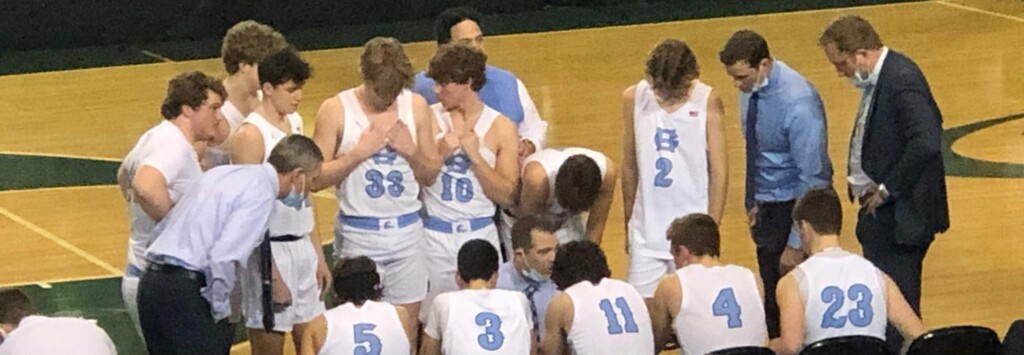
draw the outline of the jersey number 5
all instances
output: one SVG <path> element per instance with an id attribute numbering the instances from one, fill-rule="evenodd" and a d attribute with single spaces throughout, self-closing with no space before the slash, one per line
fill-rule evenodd
<path id="1" fill-rule="evenodd" d="M 381 352 L 382 344 L 379 337 L 370 332 L 375 329 L 376 325 L 369 323 L 360 323 L 353 326 L 355 347 L 353 351 L 353 355 L 379 355 Z"/>

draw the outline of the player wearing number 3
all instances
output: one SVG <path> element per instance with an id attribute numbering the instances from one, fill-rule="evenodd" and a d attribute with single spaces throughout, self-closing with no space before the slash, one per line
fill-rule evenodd
<path id="1" fill-rule="evenodd" d="M 647 62 L 645 79 L 627 89 L 623 95 L 624 139 L 623 190 L 629 259 L 628 281 L 649 301 L 663 276 L 676 270 L 665 234 L 671 222 L 677 218 L 693 213 L 705 213 L 720 222 L 724 209 L 728 175 L 722 101 L 712 88 L 700 81 L 696 57 L 686 44 L 677 40 L 664 40 L 652 51 Z"/>
<path id="2" fill-rule="evenodd" d="M 458 290 L 455 278 L 457 253 L 464 243 L 474 239 L 483 239 L 499 249 L 499 239 L 494 217 L 495 205 L 509 206 L 513 203 L 518 176 L 517 139 L 516 125 L 508 119 L 482 102 L 478 93 L 485 82 L 486 55 L 478 49 L 463 45 L 445 45 L 440 47 L 430 63 L 426 75 L 436 82 L 435 89 L 440 102 L 431 106 L 437 118 L 440 155 L 445 160 L 440 173 L 432 185 L 424 186 L 423 202 L 425 210 L 424 225 L 426 232 L 424 247 L 424 262 L 429 276 L 428 291 L 420 313 L 420 321 L 425 320 L 434 297 L 441 293 Z"/>
<path id="3" fill-rule="evenodd" d="M 842 211 L 838 197 L 833 189 L 813 189 L 797 201 L 793 214 L 794 222 L 798 224 L 804 249 L 812 256 L 779 281 L 778 300 L 780 309 L 781 337 L 773 340 L 770 347 L 779 354 L 796 354 L 802 347 L 824 339 L 842 336 L 863 335 L 885 339 L 887 320 L 893 323 L 907 339 L 915 339 L 927 330 L 891 278 L 864 258 L 846 251 L 840 247 L 838 237 L 842 223 Z"/>
<path id="4" fill-rule="evenodd" d="M 655 336 L 655 348 L 660 352 L 674 333 L 684 355 L 701 355 L 723 349 L 744 346 L 764 346 L 768 340 L 761 284 L 752 271 L 743 267 L 734 265 L 724 265 L 719 262 L 720 248 L 720 237 L 717 224 L 710 216 L 703 214 L 692 214 L 674 221 L 667 232 L 670 241 L 675 264 L 679 268 L 675 273 L 665 276 L 657 287 L 650 309 Z"/>
<path id="5" fill-rule="evenodd" d="M 363 84 L 326 100 L 317 115 L 314 139 L 326 155 L 321 179 L 316 182 L 317 189 L 335 185 L 339 209 L 335 227 L 334 253 L 336 257 L 369 256 L 376 264 L 383 280 L 383 300 L 404 307 L 415 319 L 427 288 L 427 273 L 417 252 L 423 237 L 423 227 L 419 213 L 422 205 L 419 199 L 421 185 L 429 187 L 437 177 L 441 165 L 433 135 L 433 114 L 423 98 L 408 90 L 413 81 L 413 69 L 399 42 L 395 39 L 378 37 L 367 42 L 360 62 Z"/>
<path id="6" fill-rule="evenodd" d="M 654 342 L 649 314 L 644 300 L 634 287 L 624 282 L 613 279 L 604 253 L 598 245 L 588 240 L 568 242 L 559 247 L 552 268 L 551 278 L 562 292 L 556 295 L 549 304 L 545 317 L 545 328 L 541 352 L 546 355 L 560 355 L 564 353 L 583 354 L 654 354 Z"/>

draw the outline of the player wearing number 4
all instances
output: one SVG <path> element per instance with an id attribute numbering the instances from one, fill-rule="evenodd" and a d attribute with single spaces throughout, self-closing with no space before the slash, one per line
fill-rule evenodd
<path id="1" fill-rule="evenodd" d="M 529 303 L 521 292 L 496 289 L 499 253 L 492 243 L 478 239 L 465 242 L 458 254 L 458 273 L 456 280 L 462 290 L 439 295 L 432 306 L 424 331 L 426 335 L 420 350 L 420 355 L 461 354 L 497 354 L 524 355 L 531 354 L 534 347 L 532 330 L 533 324 Z"/>
<path id="2" fill-rule="evenodd" d="M 376 262 L 384 283 L 384 300 L 405 307 L 411 315 L 418 315 L 420 302 L 424 299 L 427 289 L 427 273 L 417 253 L 424 234 L 420 216 L 420 185 L 430 186 L 437 177 L 441 164 L 433 135 L 434 117 L 424 99 L 408 90 L 413 81 L 413 69 L 399 42 L 392 38 L 377 37 L 367 42 L 360 60 L 363 84 L 324 101 L 317 115 L 314 139 L 326 154 L 322 178 L 315 183 L 317 190 L 335 185 L 339 209 L 335 227 L 334 253 L 336 257 L 368 256 Z"/>
<path id="3" fill-rule="evenodd" d="M 799 199 L 793 211 L 794 222 L 798 224 L 804 249 L 812 256 L 779 281 L 778 298 L 781 317 L 781 337 L 773 340 L 770 347 L 779 354 L 796 354 L 802 347 L 824 339 L 852 335 L 864 335 L 885 339 L 887 320 L 893 323 L 907 339 L 915 339 L 927 330 L 891 278 L 865 259 L 842 249 L 839 244 L 838 237 L 842 223 L 842 211 L 838 197 L 833 189 L 814 189 Z"/>
<path id="4" fill-rule="evenodd" d="M 667 234 L 670 241 L 675 264 L 679 269 L 674 273 L 664 277 L 658 286 L 650 310 L 655 336 L 655 345 L 659 352 L 672 336 L 674 330 L 683 354 L 703 354 L 727 348 L 746 346 L 764 346 L 768 340 L 761 285 L 752 271 L 736 265 L 724 265 L 719 262 L 720 246 L 720 237 L 717 224 L 710 216 L 703 214 L 692 214 L 672 222 Z"/>
<path id="5" fill-rule="evenodd" d="M 518 176 L 517 143 L 516 127 L 510 120 L 482 102 L 478 93 L 486 81 L 485 73 L 486 55 L 478 49 L 463 45 L 443 45 L 431 61 L 426 75 L 436 83 L 435 90 L 441 102 L 432 106 L 440 129 L 440 155 L 445 158 L 440 174 L 433 184 L 424 187 L 423 203 L 425 208 L 424 225 L 426 231 L 424 261 L 429 276 L 428 291 L 420 315 L 420 320 L 425 320 L 434 297 L 441 293 L 458 290 L 455 280 L 457 254 L 462 244 L 473 239 L 484 239 L 498 249 L 499 237 L 494 222 L 494 212 L 497 205 L 509 206 L 513 203 Z"/>
<path id="6" fill-rule="evenodd" d="M 705 213 L 720 222 L 724 209 L 728 175 L 722 101 L 710 87 L 699 80 L 699 68 L 694 54 L 686 44 L 677 40 L 665 40 L 652 50 L 646 65 L 646 78 L 623 93 L 624 141 L 623 188 L 625 217 L 627 224 L 629 263 L 628 280 L 648 301 L 653 295 L 660 279 L 675 270 L 665 232 L 675 218 L 693 213 Z"/>
<path id="7" fill-rule="evenodd" d="M 301 337 L 299 355 L 360 354 L 397 355 L 406 355 L 414 352 L 411 346 L 416 331 L 412 324 L 414 319 L 403 309 L 380 301 L 382 294 L 381 278 L 377 272 L 375 262 L 364 256 L 338 260 L 333 270 L 334 279 L 333 286 L 339 305 L 313 320 Z"/>
<path id="8" fill-rule="evenodd" d="M 569 352 L 576 354 L 654 354 L 654 341 L 649 313 L 644 300 L 632 285 L 610 278 L 611 273 L 604 253 L 598 245 L 590 241 L 573 241 L 560 246 L 552 266 L 551 278 L 562 291 L 550 303 L 546 313 L 544 337 L 542 344 L 542 353 L 548 355 L 559 355 Z"/>

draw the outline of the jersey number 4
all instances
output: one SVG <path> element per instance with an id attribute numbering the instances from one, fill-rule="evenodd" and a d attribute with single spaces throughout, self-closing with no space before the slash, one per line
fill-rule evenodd
<path id="1" fill-rule="evenodd" d="M 715 316 L 723 316 L 727 317 L 727 326 L 731 329 L 743 327 L 741 316 L 742 310 L 740 306 L 736 301 L 733 288 L 723 288 L 719 293 L 712 305 L 712 314 Z"/>

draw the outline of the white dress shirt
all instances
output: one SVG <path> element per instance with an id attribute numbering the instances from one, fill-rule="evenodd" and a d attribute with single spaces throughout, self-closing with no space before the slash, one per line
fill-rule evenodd
<path id="1" fill-rule="evenodd" d="M 855 122 L 854 132 L 850 146 L 848 182 L 855 197 L 861 197 L 867 192 L 868 186 L 875 183 L 866 173 L 863 169 L 862 160 L 862 152 L 864 132 L 869 114 L 873 92 L 876 87 L 880 71 L 889 51 L 888 47 L 883 47 L 882 52 L 872 71 L 869 75 L 869 85 L 863 89 L 861 101 Z"/>

